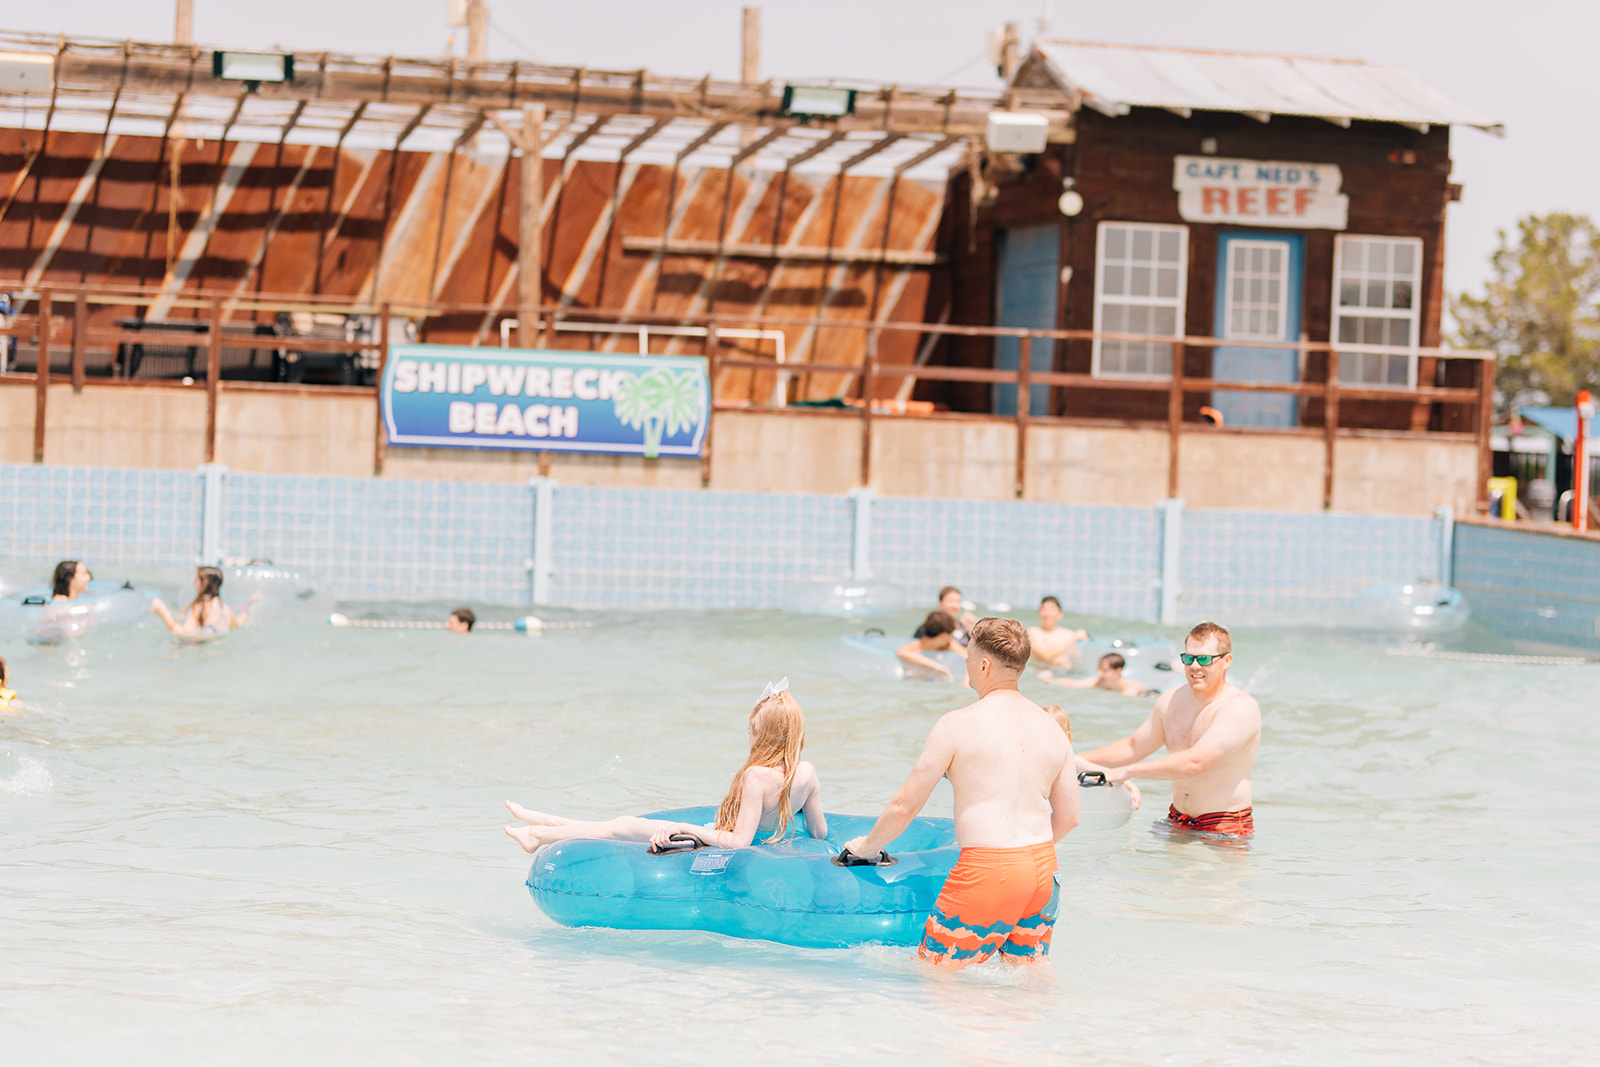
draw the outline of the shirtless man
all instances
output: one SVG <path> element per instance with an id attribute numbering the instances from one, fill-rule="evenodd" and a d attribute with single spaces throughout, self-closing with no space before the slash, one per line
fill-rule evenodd
<path id="1" fill-rule="evenodd" d="M 1070 669 L 1077 667 L 1081 662 L 1082 656 L 1076 644 L 1089 638 L 1088 633 L 1081 629 L 1065 629 L 1059 625 L 1063 615 L 1059 600 L 1053 596 L 1044 596 L 1038 608 L 1039 625 L 1028 628 L 1027 632 L 1032 646 L 1032 660 L 1047 667 Z"/>
<path id="2" fill-rule="evenodd" d="M 1096 677 L 1077 679 L 1056 677 L 1050 670 L 1039 671 L 1038 676 L 1040 681 L 1069 688 L 1098 688 L 1128 696 L 1151 696 L 1156 694 L 1139 683 L 1124 676 L 1126 661 L 1120 654 L 1112 652 L 1101 657 L 1097 665 Z"/>
<path id="3" fill-rule="evenodd" d="M 1116 785 L 1131 778 L 1173 781 L 1173 800 L 1167 819 L 1174 828 L 1246 836 L 1253 833 L 1251 776 L 1259 743 L 1261 719 L 1257 701 L 1227 682 L 1226 673 L 1232 661 L 1230 634 L 1218 624 L 1203 621 L 1189 632 L 1181 658 L 1188 685 L 1171 690 L 1158 699 L 1147 721 L 1130 736 L 1086 754 L 1085 759 L 1113 769 L 1107 778 Z M 1148 757 L 1164 745 L 1169 754 L 1152 760 Z"/>
<path id="4" fill-rule="evenodd" d="M 923 807 L 940 778 L 948 778 L 953 786 L 955 827 L 961 853 L 926 922 L 918 958 L 955 969 L 986 960 L 997 951 L 1010 963 L 1035 962 L 1047 956 L 1060 898 L 1054 845 L 1079 823 L 1079 801 L 1071 743 L 1052 718 L 1018 692 L 1017 680 L 1029 661 L 1030 646 L 1022 625 L 1013 619 L 986 618 L 974 625 L 967 651 L 967 683 L 980 695 L 977 702 L 943 716 L 934 726 L 915 765 L 870 832 L 843 846 L 853 856 L 874 857 L 905 830 Z"/>

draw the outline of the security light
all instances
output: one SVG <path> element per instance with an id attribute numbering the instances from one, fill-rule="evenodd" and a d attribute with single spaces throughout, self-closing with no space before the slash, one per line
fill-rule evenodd
<path id="1" fill-rule="evenodd" d="M 281 53 L 226 51 L 213 52 L 213 76 L 218 79 L 244 82 L 247 91 L 256 92 L 263 82 L 283 83 L 293 81 L 293 55 Z"/>
<path id="2" fill-rule="evenodd" d="M 785 85 L 781 108 L 788 115 L 838 117 L 854 114 L 857 90 L 845 88 Z"/>
<path id="3" fill-rule="evenodd" d="M 1048 140 L 1049 124 L 1047 116 L 1035 113 L 994 111 L 987 115 L 985 145 L 991 151 L 1001 153 L 1032 154 L 1044 151 Z"/>

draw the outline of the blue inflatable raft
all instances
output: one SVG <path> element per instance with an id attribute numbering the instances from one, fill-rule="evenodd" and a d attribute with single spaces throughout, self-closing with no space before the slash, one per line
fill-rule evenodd
<path id="1" fill-rule="evenodd" d="M 844 842 L 869 832 L 875 817 L 828 814 L 829 837 L 817 840 L 804 835 L 804 815 L 797 814 L 795 836 L 742 849 L 709 848 L 651 856 L 644 843 L 577 839 L 551 845 L 536 853 L 526 884 L 536 904 L 553 920 L 564 925 L 633 929 L 697 930 L 809 948 L 839 948 L 869 943 L 915 945 L 920 939 L 923 925 L 959 853 L 952 819 L 917 818 L 888 848 L 893 862 L 882 866 L 840 866 L 834 861 Z M 1084 784 L 1079 789 L 1084 812 L 1079 829 L 1123 825 L 1132 814 L 1127 790 Z M 716 809 L 708 806 L 659 812 L 648 817 L 703 825 L 715 820 Z"/>

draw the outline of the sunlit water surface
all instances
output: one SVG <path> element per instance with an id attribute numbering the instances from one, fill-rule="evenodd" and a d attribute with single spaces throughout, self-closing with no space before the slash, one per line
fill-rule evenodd
<path id="1" fill-rule="evenodd" d="M 1593 1053 L 1600 848 L 1594 828 L 1600 671 L 1391 658 L 1376 644 L 1247 632 L 1237 635 L 1234 676 L 1264 707 L 1254 846 L 1240 852 L 1151 832 L 1170 795 L 1157 785 L 1125 828 L 1072 834 L 1059 849 L 1069 889 L 1049 966 L 1020 974 L 995 964 L 952 976 L 916 966 L 905 949 L 803 950 L 706 934 L 559 928 L 535 908 L 522 884 L 530 861 L 501 831 L 506 797 L 555 812 L 597 816 L 716 801 L 743 755 L 745 715 L 764 682 L 787 673 L 807 715 L 808 745 L 831 811 L 876 812 L 904 775 L 933 719 L 963 699 L 953 687 L 839 679 L 827 667 L 827 647 L 850 624 L 769 613 L 586 616 L 596 625 L 531 637 L 260 626 L 207 647 L 180 647 L 155 628 L 98 636 L 71 648 L 3 647 L 22 698 L 53 712 L 0 719 L 0 1043 L 6 1063 L 228 1063 L 829 1062 L 896 1057 L 931 1063 L 1037 1062 L 1246 1064 L 1575 1062 Z M 1131 730 L 1149 705 L 1127 698 L 1053 690 L 1068 700 L 1080 749 Z M 944 790 L 930 813 L 949 814 Z"/>

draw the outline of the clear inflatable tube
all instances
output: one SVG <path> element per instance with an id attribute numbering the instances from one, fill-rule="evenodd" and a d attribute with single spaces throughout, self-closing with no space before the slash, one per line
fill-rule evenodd
<path id="1" fill-rule="evenodd" d="M 1169 640 L 1155 635 L 1134 635 L 1092 637 L 1076 646 L 1082 652 L 1082 669 L 1092 673 L 1102 657 L 1110 653 L 1120 654 L 1126 662 L 1123 675 L 1161 693 L 1185 682 L 1178 655 L 1180 650 Z"/>
<path id="2" fill-rule="evenodd" d="M 781 598 L 782 609 L 791 613 L 853 616 L 897 613 L 907 606 L 905 591 L 892 583 L 843 579 L 802 582 L 786 587 Z"/>
<path id="3" fill-rule="evenodd" d="M 221 567 L 224 579 L 222 590 L 223 599 L 237 613 L 249 606 L 251 622 L 312 621 L 322 614 L 322 608 L 314 602 L 319 588 L 312 578 L 293 566 L 279 566 L 268 560 L 252 560 L 246 563 L 230 563 Z"/>
<path id="4" fill-rule="evenodd" d="M 94 631 L 131 627 L 149 618 L 153 594 L 111 581 L 91 580 L 86 591 L 73 600 L 55 601 L 50 587 L 41 585 L 0 599 L 0 626 L 32 643 L 53 644 L 83 637 Z"/>
<path id="5" fill-rule="evenodd" d="M 952 819 L 918 818 L 888 846 L 892 864 L 843 867 L 834 862 L 844 842 L 870 831 L 875 817 L 829 813 L 827 839 L 813 839 L 804 835 L 804 815 L 797 814 L 794 836 L 741 849 L 710 848 L 652 856 L 644 843 L 576 839 L 552 844 L 535 855 L 526 883 L 534 902 L 551 919 L 563 925 L 632 929 L 697 930 L 809 948 L 839 948 L 869 943 L 915 945 L 920 939 L 923 925 L 959 853 Z M 1081 829 L 1106 829 L 1125 824 L 1132 814 L 1126 789 L 1084 784 L 1080 777 Z M 702 825 L 715 820 L 716 808 L 705 806 L 660 812 L 647 817 Z"/>
<path id="6" fill-rule="evenodd" d="M 1458 589 L 1432 581 L 1421 581 L 1413 583 L 1379 583 L 1366 587 L 1361 594 L 1361 612 L 1363 620 L 1382 629 L 1417 634 L 1444 634 L 1460 629 L 1470 617 L 1470 606 Z"/>
<path id="7" fill-rule="evenodd" d="M 943 676 L 925 668 L 905 663 L 897 655 L 898 649 L 914 639 L 888 636 L 877 631 L 841 637 L 829 651 L 829 663 L 834 671 L 846 677 L 946 681 Z M 962 651 L 923 652 L 927 657 L 946 666 L 951 672 L 951 680 L 958 682 L 964 677 L 965 656 Z"/>

